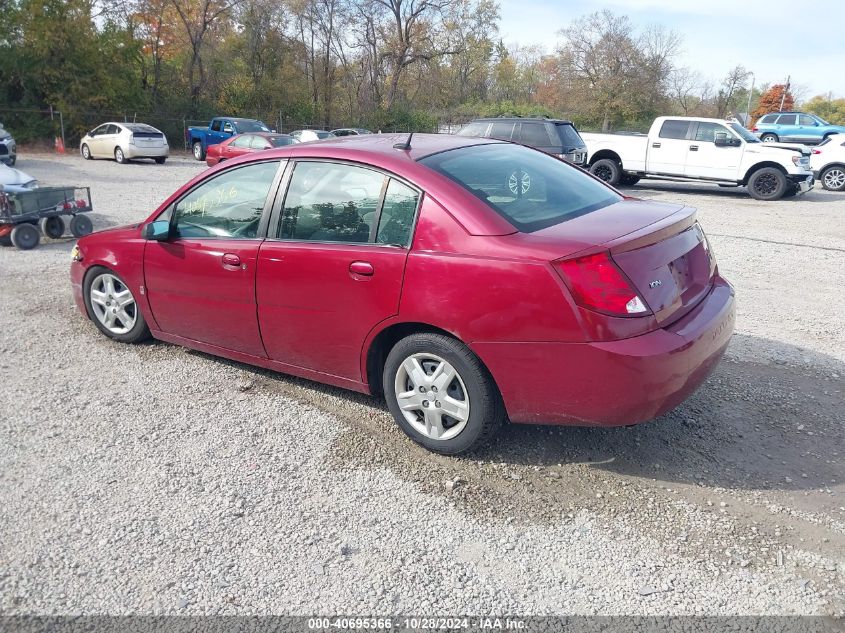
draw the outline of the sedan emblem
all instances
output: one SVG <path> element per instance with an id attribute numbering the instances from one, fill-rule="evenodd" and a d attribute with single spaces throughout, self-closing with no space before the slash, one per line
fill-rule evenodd
<path id="1" fill-rule="evenodd" d="M 656 288 L 662 285 L 662 283 L 659 279 L 653 281 L 648 284 L 649 288 L 652 289 Z"/>

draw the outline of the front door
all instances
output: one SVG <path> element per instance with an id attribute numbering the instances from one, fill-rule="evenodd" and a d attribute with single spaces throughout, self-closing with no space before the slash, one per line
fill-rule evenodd
<path id="1" fill-rule="evenodd" d="M 262 245 L 259 254 L 257 281 L 258 316 L 264 343 L 269 357 L 280 362 L 358 381 L 363 380 L 360 363 L 364 339 L 378 323 L 398 313 L 404 270 L 420 195 L 415 189 L 378 171 L 345 163 L 304 161 L 297 163 L 293 171 L 278 226 Z"/>
<path id="2" fill-rule="evenodd" d="M 710 122 L 699 122 L 692 138 L 688 143 L 688 151 L 686 159 L 686 175 L 690 177 L 736 181 L 740 179 L 739 170 L 744 148 L 742 144 L 736 145 L 715 146 L 716 133 L 726 134 L 729 142 L 735 142 L 739 141 L 738 137 L 723 124 Z"/>
<path id="3" fill-rule="evenodd" d="M 250 164 L 225 171 L 197 185 L 169 209 L 173 238 L 164 242 L 147 242 L 144 255 L 144 270 L 146 291 L 153 315 L 160 329 L 165 333 L 256 356 L 266 356 L 259 332 L 255 299 L 255 279 L 260 245 L 259 226 L 271 193 L 281 163 L 277 160 Z"/>
<path id="4" fill-rule="evenodd" d="M 663 122 L 657 138 L 648 137 L 647 160 L 647 171 L 657 174 L 676 175 L 681 176 L 685 174 L 686 159 L 690 144 L 688 136 L 690 125 L 690 121 L 668 119 Z"/>

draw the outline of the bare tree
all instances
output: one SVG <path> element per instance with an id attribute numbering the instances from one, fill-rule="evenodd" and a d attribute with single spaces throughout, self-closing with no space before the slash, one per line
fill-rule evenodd
<path id="1" fill-rule="evenodd" d="M 672 100 L 680 109 L 683 115 L 687 116 L 693 113 L 695 109 L 701 101 L 702 87 L 702 79 L 701 74 L 686 67 L 674 69 L 668 76 L 668 92 Z"/>

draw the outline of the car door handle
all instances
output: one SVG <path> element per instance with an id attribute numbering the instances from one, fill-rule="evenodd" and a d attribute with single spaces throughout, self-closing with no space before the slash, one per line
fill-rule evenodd
<path id="1" fill-rule="evenodd" d="M 699 146 L 697 145 L 691 145 L 689 149 L 691 150 L 689 151 L 697 151 L 699 150 Z"/>
<path id="2" fill-rule="evenodd" d="M 222 263 L 226 266 L 237 267 L 241 267 L 241 261 L 239 255 L 229 253 L 225 253 L 222 257 Z"/>
<path id="3" fill-rule="evenodd" d="M 371 263 L 363 261 L 353 261 L 349 266 L 349 273 L 365 276 L 372 276 L 374 273 L 374 268 Z"/>
<path id="4" fill-rule="evenodd" d="M 661 147 L 661 143 L 653 143 L 652 146 L 654 148 L 659 148 Z"/>

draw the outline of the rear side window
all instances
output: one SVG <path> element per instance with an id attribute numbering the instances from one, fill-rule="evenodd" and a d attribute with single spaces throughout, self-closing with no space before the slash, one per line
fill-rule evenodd
<path id="1" fill-rule="evenodd" d="M 533 232 L 578 217 L 620 201 L 620 195 L 575 167 L 566 164 L 542 152 L 516 145 L 502 144 L 488 144 L 462 148 L 439 153 L 423 158 L 419 162 L 456 182 L 482 201 L 522 232 Z"/>
<path id="2" fill-rule="evenodd" d="M 774 123 L 777 117 L 777 115 L 771 114 L 769 114 L 760 119 L 759 123 L 769 124 Z"/>
<path id="3" fill-rule="evenodd" d="M 251 135 L 242 135 L 234 139 L 231 143 L 232 146 L 242 148 L 249 148 L 253 138 Z"/>
<path id="4" fill-rule="evenodd" d="M 463 127 L 458 133 L 459 136 L 474 137 L 484 137 L 484 135 L 489 123 L 485 122 L 472 122 Z"/>
<path id="5" fill-rule="evenodd" d="M 780 125 L 796 125 L 797 117 L 794 113 L 790 115 L 781 115 L 777 122 Z"/>
<path id="6" fill-rule="evenodd" d="M 662 126 L 659 135 L 660 138 L 675 139 L 686 139 L 689 128 L 690 122 L 681 120 L 665 120 Z"/>
<path id="7" fill-rule="evenodd" d="M 520 126 L 520 130 L 518 134 L 518 139 L 520 143 L 534 147 L 547 147 L 553 144 L 548 132 L 545 122 L 522 122 Z"/>
<path id="8" fill-rule="evenodd" d="M 376 241 L 377 243 L 404 246 L 409 244 L 414 222 L 419 196 L 417 191 L 398 181 L 391 179 L 387 188 L 380 217 Z"/>
<path id="9" fill-rule="evenodd" d="M 571 124 L 559 123 L 555 126 L 561 141 L 561 143 L 564 147 L 565 152 L 571 149 L 583 147 L 586 145 L 577 131 Z"/>
<path id="10" fill-rule="evenodd" d="M 211 130 L 214 131 L 220 131 L 222 123 L 222 121 L 220 120 L 216 120 L 212 122 L 211 126 Z"/>
<path id="11" fill-rule="evenodd" d="M 491 127 L 490 136 L 492 138 L 506 141 L 510 141 L 514 127 L 514 122 L 494 122 Z"/>

